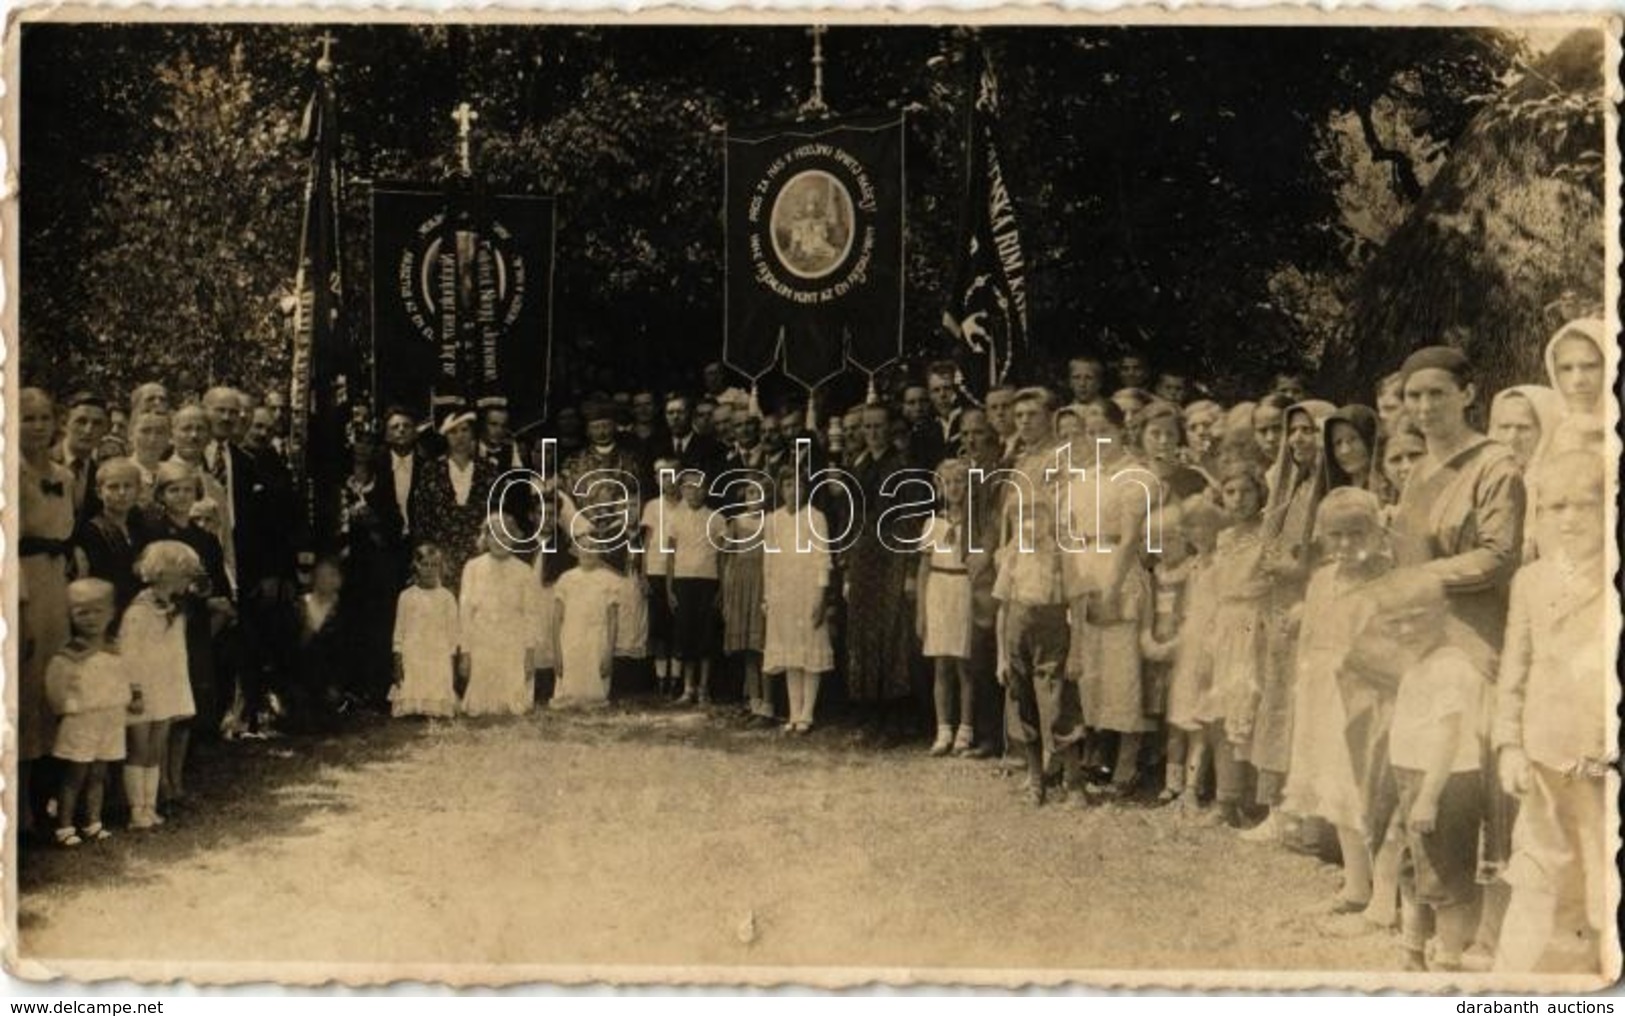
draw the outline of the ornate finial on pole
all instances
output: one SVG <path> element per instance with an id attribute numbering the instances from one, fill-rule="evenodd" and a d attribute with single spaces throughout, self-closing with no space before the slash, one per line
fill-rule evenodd
<path id="1" fill-rule="evenodd" d="M 467 101 L 458 104 L 451 117 L 458 125 L 458 149 L 460 172 L 465 177 L 472 176 L 471 139 L 472 125 L 480 117 Z"/>
<path id="2" fill-rule="evenodd" d="M 813 73 L 813 82 L 812 91 L 808 99 L 799 109 L 799 115 L 803 117 L 814 116 L 826 116 L 830 111 L 823 98 L 823 67 L 825 60 L 822 50 L 822 37 L 827 31 L 827 26 L 815 25 L 806 30 L 812 39 L 813 47 L 812 61 Z"/>
<path id="3" fill-rule="evenodd" d="M 316 63 L 316 70 L 323 75 L 329 74 L 334 68 L 334 63 L 331 57 L 331 47 L 339 41 L 329 31 L 325 31 L 317 40 L 321 46 L 321 51 Z"/>

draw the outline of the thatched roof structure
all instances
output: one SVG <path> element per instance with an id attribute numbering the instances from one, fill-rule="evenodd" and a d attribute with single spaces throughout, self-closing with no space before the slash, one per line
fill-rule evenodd
<path id="1" fill-rule="evenodd" d="M 1545 340 L 1565 318 L 1602 306 L 1604 275 L 1603 170 L 1603 32 L 1576 31 L 1475 117 L 1413 210 L 1362 275 L 1339 335 L 1326 349 L 1317 391 L 1364 402 L 1373 399 L 1372 386 L 1418 346 L 1441 342 L 1465 348 L 1480 366 L 1486 394 L 1515 383 L 1543 381 L 1542 350 Z"/>

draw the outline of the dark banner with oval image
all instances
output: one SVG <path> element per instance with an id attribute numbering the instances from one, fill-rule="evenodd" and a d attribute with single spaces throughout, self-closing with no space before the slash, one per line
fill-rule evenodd
<path id="1" fill-rule="evenodd" d="M 375 397 L 380 407 L 398 403 L 418 413 L 429 413 L 431 399 L 459 398 L 471 403 L 496 394 L 507 398 L 516 425 L 543 419 L 549 389 L 552 266 L 554 254 L 554 199 L 545 197 L 501 196 L 485 198 L 477 208 L 453 208 L 445 190 L 375 187 L 372 199 L 373 235 L 372 280 Z"/>
<path id="2" fill-rule="evenodd" d="M 752 378 L 779 366 L 789 378 L 812 387 L 840 372 L 849 360 L 861 369 L 876 371 L 899 356 L 902 347 L 904 191 L 903 118 L 899 115 L 879 120 L 849 120 L 835 125 L 795 125 L 729 133 L 726 146 L 726 325 L 724 359 Z"/>

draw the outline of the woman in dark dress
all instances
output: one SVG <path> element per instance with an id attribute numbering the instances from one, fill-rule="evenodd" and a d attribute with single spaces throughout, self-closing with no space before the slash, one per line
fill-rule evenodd
<path id="1" fill-rule="evenodd" d="M 1451 639 L 1474 658 L 1487 681 L 1493 681 L 1505 633 L 1511 581 L 1520 564 L 1525 531 L 1526 492 L 1519 467 L 1510 450 L 1475 430 L 1467 420 L 1467 411 L 1477 398 L 1471 361 L 1458 349 L 1438 346 L 1418 350 L 1404 363 L 1402 390 L 1407 413 L 1426 439 L 1427 455 L 1411 473 L 1401 494 L 1393 522 L 1394 553 L 1400 566 L 1420 566 L 1445 584 L 1453 621 L 1459 623 Z M 1509 896 L 1501 875 L 1509 857 L 1516 802 L 1499 788 L 1488 756 L 1481 771 L 1485 780 L 1485 825 L 1481 838 L 1479 881 L 1487 887 L 1481 924 L 1473 951 L 1481 965 L 1492 951 Z M 1488 710 L 1479 733 L 1487 744 Z M 1485 695 L 1486 711 L 1495 696 Z"/>
<path id="2" fill-rule="evenodd" d="M 841 555 L 847 592 L 846 678 L 851 701 L 879 705 L 877 720 L 890 723 L 897 734 L 907 722 L 900 713 L 911 693 L 910 664 L 912 609 L 907 596 L 917 558 L 900 551 L 903 528 L 888 521 L 887 539 L 882 542 L 881 516 L 900 499 L 896 490 L 889 497 L 881 494 L 885 481 L 909 468 L 906 458 L 891 445 L 889 409 L 882 405 L 867 405 L 862 412 L 862 438 L 866 448 L 850 469 L 857 488 L 854 492 L 856 534 L 850 548 Z"/>
<path id="3" fill-rule="evenodd" d="M 393 679 L 392 636 L 395 601 L 404 585 L 398 564 L 403 523 L 388 480 L 377 475 L 378 449 L 369 434 L 357 434 L 351 449 L 352 468 L 341 489 L 345 613 L 355 622 L 350 635 L 359 641 L 353 661 L 355 667 L 341 686 L 363 705 L 387 709 L 387 695 Z"/>
<path id="4" fill-rule="evenodd" d="M 477 455 L 474 431 L 475 413 L 455 412 L 447 416 L 439 429 L 448 444 L 445 458 L 423 464 L 425 472 L 422 484 L 415 487 L 409 512 L 415 541 L 433 543 L 441 548 L 445 563 L 444 583 L 455 593 L 459 587 L 464 566 L 476 553 L 477 543 L 488 513 L 487 498 L 496 477 L 488 462 Z"/>
<path id="5" fill-rule="evenodd" d="M 125 609 L 141 589 L 141 583 L 135 572 L 136 548 L 145 543 L 141 531 L 141 517 L 135 506 L 140 495 L 142 483 L 140 467 L 128 458 L 118 457 L 103 461 L 97 469 L 96 480 L 102 510 L 80 525 L 74 540 L 84 555 L 89 576 L 107 581 L 114 586 L 115 607 L 114 632 Z"/>

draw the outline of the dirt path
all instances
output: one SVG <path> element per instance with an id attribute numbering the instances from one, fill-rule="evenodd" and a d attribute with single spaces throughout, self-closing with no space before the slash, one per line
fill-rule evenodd
<path id="1" fill-rule="evenodd" d="M 499 724 L 384 724 L 344 738 L 235 748 L 203 771 L 201 809 L 148 836 L 127 835 L 74 853 L 34 852 L 22 861 L 22 955 L 63 968 L 68 960 L 153 961 L 170 974 L 201 962 L 483 964 L 572 967 L 700 965 L 774 967 L 1369 970 L 1390 968 L 1395 954 L 1386 936 L 1358 931 L 1357 920 L 1321 917 L 1338 883 L 1332 867 L 1178 819 L 1169 808 L 1030 809 L 986 762 L 930 759 L 914 748 L 885 752 L 855 746 L 837 729 L 797 742 L 713 718 L 651 707 L 576 717 L 545 716 Z"/>

